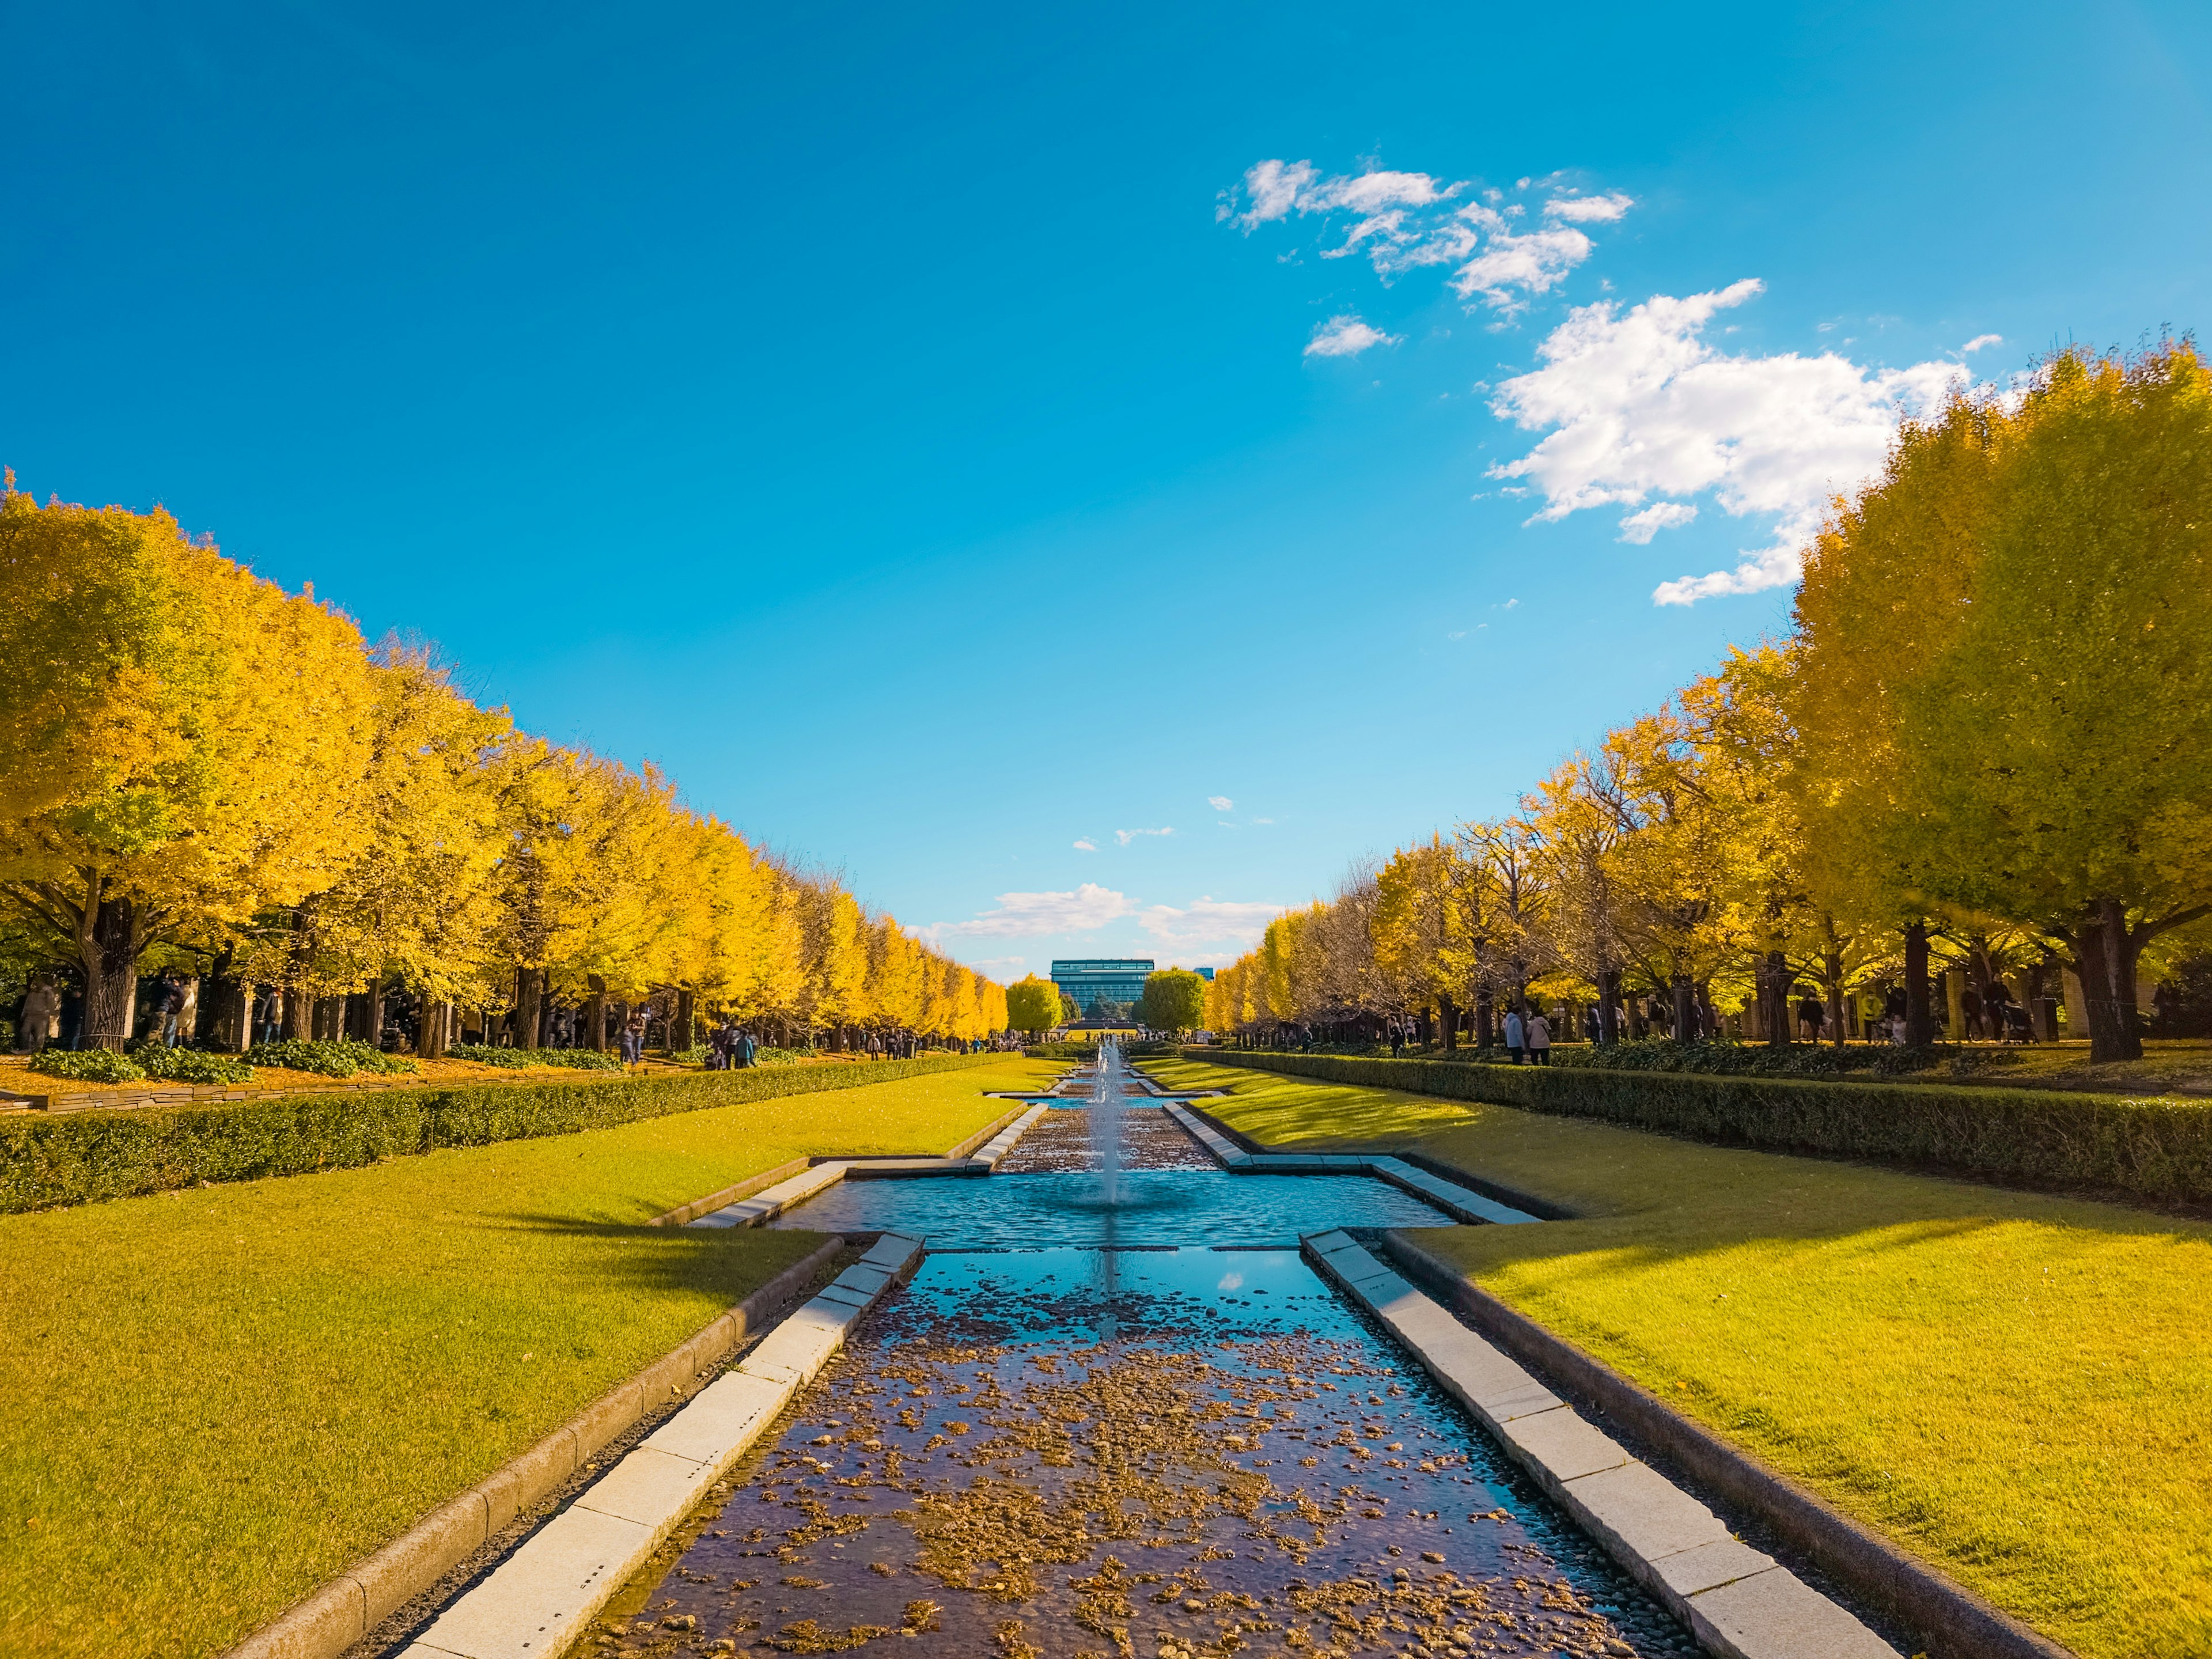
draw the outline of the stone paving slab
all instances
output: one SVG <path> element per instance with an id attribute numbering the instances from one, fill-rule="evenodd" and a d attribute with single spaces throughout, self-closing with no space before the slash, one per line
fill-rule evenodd
<path id="1" fill-rule="evenodd" d="M 1565 1502 L 1583 1524 L 1620 1554 L 1651 1562 L 1730 1540 L 1728 1528 L 1716 1515 L 1642 1462 L 1625 1459 L 1620 1464 L 1565 1482 Z M 1655 1571 L 1645 1577 L 1658 1588 L 1665 1577 Z M 1516 1431 L 1543 1419 L 1528 1419 L 1510 1425 Z"/>
<path id="2" fill-rule="evenodd" d="M 544 1659 L 574 1642 L 605 1601 L 647 1559 L 656 1541 L 651 1529 L 636 1522 L 573 1507 L 553 1517 L 493 1573 L 439 1618 L 403 1655 L 403 1659 Z"/>
<path id="3" fill-rule="evenodd" d="M 579 1500 L 575 1507 L 641 1524 L 654 1533 L 656 1543 L 691 1509 L 718 1475 L 715 1464 L 641 1446 L 626 1455 Z"/>
<path id="4" fill-rule="evenodd" d="M 1693 1632 L 1709 1650 L 1729 1659 L 1897 1659 L 1893 1650 L 1852 1616 L 1784 1569 L 1777 1567 L 1687 1598 L 1688 1616 Z"/>
<path id="5" fill-rule="evenodd" d="M 1665 1590 L 1685 1599 L 1776 1567 L 1774 1559 L 1731 1537 L 1656 1559 L 1654 1564 Z"/>
<path id="6" fill-rule="evenodd" d="M 1562 1495 L 1571 1482 L 1607 1471 L 1617 1470 L 1630 1462 L 1628 1454 L 1615 1442 L 1581 1418 L 1571 1407 L 1563 1404 L 1550 1410 L 1516 1417 L 1500 1425 L 1500 1437 L 1515 1456 L 1555 1498 Z"/>
<path id="7" fill-rule="evenodd" d="M 702 1463 L 720 1462 L 742 1451 L 782 1409 L 789 1393 L 782 1385 L 738 1371 L 729 1371 L 701 1392 L 685 1410 L 676 1414 L 641 1443 L 641 1446 Z"/>
<path id="8" fill-rule="evenodd" d="M 1521 1367 L 1437 1304 L 1390 1272 L 1340 1230 L 1304 1240 L 1303 1251 L 1325 1278 L 1377 1315 L 1423 1365 L 1626 1571 L 1653 1590 L 1719 1659 L 1898 1659 L 1897 1653 L 1858 1620 L 1759 1552 L 1733 1538 L 1719 1517 L 1589 1424 Z"/>

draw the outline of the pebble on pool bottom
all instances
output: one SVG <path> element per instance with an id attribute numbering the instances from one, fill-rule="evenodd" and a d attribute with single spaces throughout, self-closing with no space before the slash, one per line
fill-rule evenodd
<path id="1" fill-rule="evenodd" d="M 828 1653 L 883 1645 L 908 1654 L 1162 1659 L 1346 1656 L 1691 1655 L 1688 1636 L 1528 1487 L 1455 1407 L 1286 1252 L 1112 1253 L 1058 1250 L 931 1257 L 913 1285 L 877 1310 L 857 1342 L 802 1395 L 781 1430 L 611 1606 L 597 1639 L 605 1659 L 662 1659 L 715 1652 Z"/>

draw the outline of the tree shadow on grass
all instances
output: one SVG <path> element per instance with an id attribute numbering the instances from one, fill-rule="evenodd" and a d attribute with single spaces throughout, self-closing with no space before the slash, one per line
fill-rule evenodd
<path id="1" fill-rule="evenodd" d="M 573 1217 L 525 1213 L 483 1217 L 488 1230 L 562 1240 L 575 1247 L 561 1253 L 569 1273 L 636 1294 L 706 1293 L 738 1301 L 793 1263 L 804 1258 L 831 1236 L 793 1229 L 693 1229 L 580 1220 Z"/>

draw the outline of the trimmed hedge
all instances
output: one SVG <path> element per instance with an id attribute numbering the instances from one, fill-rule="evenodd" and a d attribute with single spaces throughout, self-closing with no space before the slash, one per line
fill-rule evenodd
<path id="1" fill-rule="evenodd" d="M 1192 1048 L 1186 1058 L 1278 1072 L 1358 1086 L 1382 1087 L 1554 1115 L 1593 1118 L 1717 1144 L 1870 1159 L 2036 1186 L 2111 1188 L 2160 1200 L 2212 1201 L 2212 1103 L 2036 1090 L 1784 1079 L 1312 1055 Z"/>
<path id="2" fill-rule="evenodd" d="M 434 1150 L 568 1133 L 746 1102 L 855 1087 L 993 1063 L 1003 1055 L 939 1055 L 863 1066 L 781 1066 L 684 1076 L 434 1086 L 357 1094 L 313 1094 L 198 1107 L 94 1109 L 50 1116 L 27 1115 L 0 1122 L 0 1214 L 43 1209 L 191 1186 L 360 1165 Z"/>

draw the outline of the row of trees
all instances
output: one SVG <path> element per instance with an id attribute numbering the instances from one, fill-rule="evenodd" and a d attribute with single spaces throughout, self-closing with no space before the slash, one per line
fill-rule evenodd
<path id="1" fill-rule="evenodd" d="M 1940 416 L 1903 430 L 1881 476 L 1835 508 L 1810 550 L 1789 639 L 1746 652 L 1559 767 L 1502 819 L 1463 824 L 1352 873 L 1333 899 L 1274 921 L 1260 946 L 1215 978 L 1208 1022 L 1224 1031 L 1433 1012 L 1449 1036 L 1468 1008 L 1486 1038 L 1492 1008 L 1536 994 L 1594 1004 L 1607 1042 L 1656 999 L 1673 1030 L 1710 1030 L 1716 1010 L 1744 1007 L 1771 1041 L 1787 1042 L 1792 985 L 1818 985 L 1840 1040 L 1845 992 L 1877 982 L 1903 988 L 1909 1042 L 1932 1040 L 1931 967 L 1947 964 L 1988 994 L 2006 975 L 2075 975 L 2096 1059 L 2141 1054 L 2136 986 L 2143 969 L 2203 943 L 2212 909 L 2212 382 L 2191 345 L 2169 341 L 2131 356 L 2060 353 L 2018 394 L 1958 398 Z"/>
<path id="2" fill-rule="evenodd" d="M 1006 1026 L 1004 992 L 862 906 L 835 880 L 757 849 L 719 820 L 684 808 L 666 777 L 516 732 L 506 711 L 477 708 L 428 652 L 391 642 L 368 648 L 352 620 L 312 594 L 292 595 L 184 535 L 169 514 L 35 502 L 8 476 L 0 505 L 0 947 L 20 969 L 63 969 L 82 985 L 85 1046 L 118 1046 L 129 1034 L 138 975 L 159 963 L 202 974 L 238 1034 L 251 986 L 283 987 L 286 1036 L 309 1036 L 339 998 L 368 999 L 374 1035 L 383 996 L 402 992 L 421 1009 L 419 1045 L 441 1053 L 464 1009 L 501 1009 L 518 1044 L 538 1041 L 554 1003 L 581 1011 L 585 1041 L 603 1047 L 609 1006 L 672 992 L 683 1006 L 801 1033 L 872 1025 L 963 1040 Z"/>

